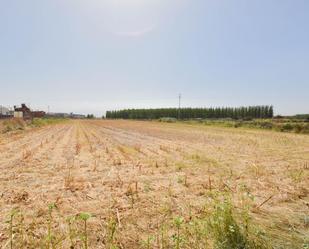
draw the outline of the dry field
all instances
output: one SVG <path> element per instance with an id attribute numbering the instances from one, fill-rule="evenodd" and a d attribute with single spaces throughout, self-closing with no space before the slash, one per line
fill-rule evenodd
<path id="1" fill-rule="evenodd" d="M 305 248 L 309 235 L 309 136 L 258 130 L 223 128 L 195 125 L 137 121 L 69 121 L 59 124 L 10 133 L 0 135 L 0 167 L 2 172 L 0 182 L 0 248 L 13 248 L 54 248 L 213 248 L 215 237 L 209 229 L 202 234 L 202 217 L 210 216 L 215 204 L 222 201 L 222 195 L 231 200 L 236 219 L 243 220 L 242 210 L 246 209 L 250 217 L 250 227 L 264 231 L 264 236 L 270 243 L 283 246 L 278 248 Z M 87 214 L 92 214 L 86 223 Z M 12 216 L 12 225 L 8 221 Z"/>

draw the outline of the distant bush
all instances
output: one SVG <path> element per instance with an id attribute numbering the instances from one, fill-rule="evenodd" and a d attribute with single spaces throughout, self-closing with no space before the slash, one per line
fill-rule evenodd
<path id="1" fill-rule="evenodd" d="M 238 128 L 242 126 L 243 124 L 241 121 L 239 122 L 235 122 L 234 124 L 234 128 Z"/>
<path id="2" fill-rule="evenodd" d="M 299 133 L 309 134 L 309 123 L 305 123 L 303 124 L 295 124 L 294 127 L 294 132 Z"/>
<path id="3" fill-rule="evenodd" d="M 280 128 L 280 131 L 292 131 L 294 127 L 293 126 L 293 125 L 289 123 L 287 123 L 283 124 Z"/>
<path id="4" fill-rule="evenodd" d="M 254 118 L 247 117 L 242 120 L 247 121 L 252 121 L 253 119 Z"/>
<path id="5" fill-rule="evenodd" d="M 177 119 L 176 118 L 166 117 L 162 117 L 164 118 L 160 118 L 159 121 L 162 122 L 173 123 L 177 122 Z"/>
<path id="6" fill-rule="evenodd" d="M 260 122 L 260 127 L 264 129 L 272 129 L 273 128 L 273 124 L 271 122 L 265 121 L 264 122 Z"/>
<path id="7" fill-rule="evenodd" d="M 303 129 L 303 126 L 300 124 L 295 124 L 293 129 L 295 129 L 293 130 L 297 133 L 301 133 Z"/>
<path id="8" fill-rule="evenodd" d="M 294 116 L 293 117 L 293 118 L 300 119 L 304 119 L 309 120 L 309 114 L 299 114 Z"/>
<path id="9" fill-rule="evenodd" d="M 309 134 L 309 123 L 305 124 L 307 125 L 304 125 L 302 132 L 305 133 Z"/>
<path id="10" fill-rule="evenodd" d="M 246 120 L 242 120 L 220 119 L 210 119 L 198 120 L 194 120 L 184 121 L 193 124 L 201 123 L 205 125 L 226 127 L 241 128 L 239 127 L 248 128 L 263 129 L 280 131 L 283 132 L 292 132 L 296 133 L 309 134 L 309 123 L 304 120 L 287 118 L 280 119 L 254 119 L 250 121 Z"/>

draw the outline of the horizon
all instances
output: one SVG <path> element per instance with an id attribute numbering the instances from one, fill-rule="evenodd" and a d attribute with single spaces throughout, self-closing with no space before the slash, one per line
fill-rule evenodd
<path id="1" fill-rule="evenodd" d="M 49 114 L 63 113 L 67 114 L 84 115 L 93 115 L 97 118 L 106 117 L 106 112 L 110 112 L 130 110 L 139 110 L 166 109 L 178 109 L 182 110 L 187 109 L 197 109 L 201 108 L 203 109 L 230 108 L 234 108 L 236 109 L 244 107 L 245 108 L 253 107 L 266 106 L 273 107 L 274 113 L 274 117 L 277 116 L 289 116 L 304 115 L 308 115 L 308 113 L 299 113 L 287 115 L 281 115 L 280 113 L 276 113 L 276 108 L 272 105 L 268 105 L 248 106 L 211 106 L 205 107 L 207 106 L 201 107 L 181 106 L 180 108 L 178 107 L 162 107 L 142 108 L 133 108 L 115 109 L 107 110 L 103 113 L 98 115 L 93 113 L 80 113 L 69 111 L 68 112 L 62 111 L 51 111 L 49 106 L 46 110 L 38 108 L 33 108 L 28 104 L 25 105 L 28 107 L 33 111 L 43 111 Z M 14 110 L 14 106 L 6 106 L 0 105 L 0 108 L 6 108 L 11 111 Z M 20 105 L 16 105 L 17 107 L 20 106 L 26 103 L 21 103 Z"/>
<path id="2" fill-rule="evenodd" d="M 178 107 L 178 93 L 182 94 L 182 107 L 231 107 L 265 105 L 274 105 L 275 115 L 292 115 L 309 113 L 309 76 L 306 67 L 309 63 L 309 2 L 304 0 L 294 1 L 290 0 L 278 1 L 254 0 L 249 2 L 241 0 L 204 1 L 174 0 L 169 1 L 157 0 L 142 1 L 138 0 L 91 0 L 86 2 L 81 0 L 66 0 L 23 1 L 13 0 L 1 3 L 0 14 L 0 29 L 2 36 L 0 40 L 0 83 L 1 95 L 0 106 L 12 106 L 25 103 L 33 109 L 54 112 L 93 114 L 99 117 L 109 110 L 149 108 L 171 108 Z"/>

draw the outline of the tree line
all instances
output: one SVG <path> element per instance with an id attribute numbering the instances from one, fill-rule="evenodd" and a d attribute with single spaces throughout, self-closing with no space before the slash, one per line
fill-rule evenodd
<path id="1" fill-rule="evenodd" d="M 274 114 L 273 106 L 264 105 L 266 106 L 254 106 L 231 108 L 233 107 L 213 108 L 180 108 L 182 109 L 174 108 L 167 108 L 145 109 L 129 109 L 110 111 L 106 111 L 106 118 L 113 119 L 157 119 L 165 117 L 173 118 L 186 119 L 195 119 L 199 118 L 203 119 L 212 118 L 210 119 L 229 118 L 235 119 L 256 118 L 272 118 Z"/>

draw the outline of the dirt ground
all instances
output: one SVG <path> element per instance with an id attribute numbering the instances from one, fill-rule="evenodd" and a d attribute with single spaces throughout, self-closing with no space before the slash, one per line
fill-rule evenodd
<path id="1" fill-rule="evenodd" d="M 64 217 L 87 211 L 95 216 L 89 220 L 89 243 L 92 248 L 104 248 L 104 226 L 111 215 L 115 215 L 117 222 L 117 233 L 119 244 L 126 248 L 137 248 L 140 238 L 154 231 L 158 225 L 166 219 L 165 209 L 169 208 L 173 215 L 180 215 L 185 218 L 197 214 L 206 202 L 208 192 L 216 190 L 229 193 L 232 197 L 236 207 L 241 203 L 242 193 L 247 192 L 253 197 L 250 211 L 256 223 L 266 230 L 273 240 L 286 241 L 283 243 L 301 243 L 309 235 L 309 136 L 249 129 L 222 128 L 197 125 L 136 121 L 126 121 L 95 120 L 91 121 L 70 121 L 60 124 L 0 135 L 0 168 L 2 173 L 0 177 L 0 248 L 8 242 L 7 220 L 12 209 L 19 208 L 25 214 L 25 222 L 30 223 L 37 219 L 38 234 L 46 231 L 44 218 L 47 214 L 48 204 L 57 203 L 56 217 Z"/>

